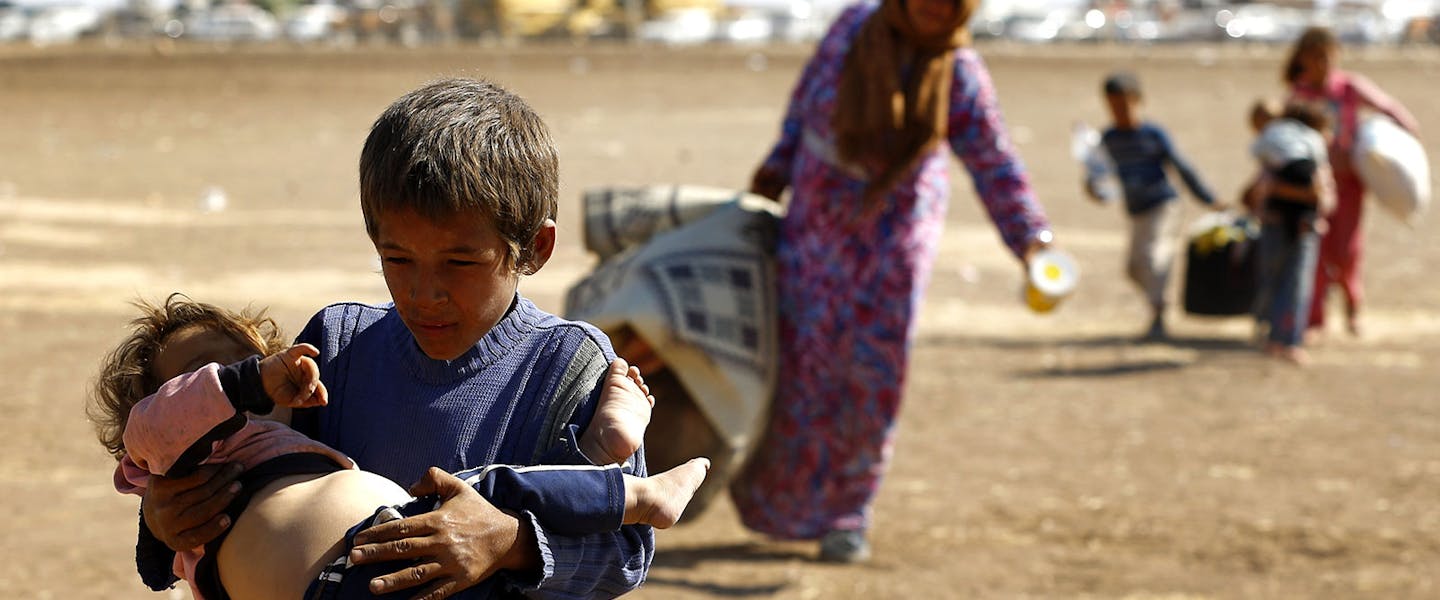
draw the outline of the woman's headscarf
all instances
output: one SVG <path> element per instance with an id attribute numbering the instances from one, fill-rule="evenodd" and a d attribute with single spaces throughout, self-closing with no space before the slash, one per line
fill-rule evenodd
<path id="1" fill-rule="evenodd" d="M 904 0 L 884 0 L 881 6 L 862 26 L 846 58 L 840 79 L 834 124 L 837 137 L 837 152 L 842 160 L 881 170 L 873 174 L 866 195 L 867 204 L 881 197 L 912 166 L 946 138 L 955 49 L 969 44 L 970 36 L 966 24 L 980 0 L 957 0 L 954 18 L 935 36 L 921 38 L 910 21 Z M 909 77 L 902 83 L 901 70 L 909 68 Z"/>

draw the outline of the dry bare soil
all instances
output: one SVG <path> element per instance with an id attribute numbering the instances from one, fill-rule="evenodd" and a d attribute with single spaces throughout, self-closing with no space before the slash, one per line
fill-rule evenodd
<path id="1" fill-rule="evenodd" d="M 1278 93 L 1278 52 L 1272 49 L 1040 47 L 985 46 L 1010 127 L 1064 246 L 1077 256 L 1086 274 L 1078 291 L 1055 315 L 1032 315 L 1018 302 L 1019 268 L 1004 252 L 963 178 L 958 183 L 937 270 L 921 318 L 894 463 L 876 504 L 873 563 L 850 567 L 817 564 L 810 544 L 776 543 L 742 529 L 724 501 L 686 526 L 664 532 L 643 598 L 1095 597 L 1116 598 L 1440 597 L 1440 284 L 1440 218 L 1408 230 L 1383 214 L 1368 215 L 1366 336 L 1353 340 L 1334 327 L 1306 371 L 1263 360 L 1252 348 L 1245 321 L 1175 317 L 1173 344 L 1131 343 L 1144 326 L 1144 305 L 1120 275 L 1126 223 L 1116 207 L 1096 207 L 1080 198 L 1067 146 L 1073 120 L 1100 121 L 1099 77 L 1114 67 L 1133 68 L 1146 84 L 1149 116 L 1166 126 L 1215 188 L 1232 197 L 1250 171 L 1244 113 L 1253 97 Z M 182 46 L 0 50 L 0 407 L 0 595 L 17 598 L 153 598 L 132 573 L 135 500 L 112 492 L 109 460 L 93 439 L 81 407 L 100 356 L 122 336 L 132 297 L 159 298 L 176 289 L 221 305 L 265 305 L 293 333 L 316 308 L 338 300 L 382 300 L 386 294 L 359 218 L 354 164 L 369 123 L 392 99 L 425 80 L 444 75 L 489 76 L 529 97 L 556 133 L 562 157 L 562 245 L 556 259 L 521 288 L 542 306 L 559 312 L 562 292 L 593 263 L 578 244 L 578 193 L 592 185 L 670 182 L 740 187 L 773 138 L 788 92 L 808 50 L 799 47 L 668 49 L 627 47 L 384 49 L 215 48 Z M 1418 113 L 1431 154 L 1440 158 L 1440 55 L 1432 49 L 1350 53 L 1346 65 L 1369 75 Z M 225 211 L 198 209 L 210 185 L 227 195 Z"/>

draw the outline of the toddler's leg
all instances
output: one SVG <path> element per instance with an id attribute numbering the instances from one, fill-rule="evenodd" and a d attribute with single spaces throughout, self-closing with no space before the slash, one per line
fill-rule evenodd
<path id="1" fill-rule="evenodd" d="M 643 442 L 644 432 L 650 421 L 654 401 L 637 368 L 629 366 L 623 359 L 617 358 L 609 367 L 594 418 L 580 438 L 580 450 L 596 464 L 621 464 L 637 451 Z"/>
<path id="2" fill-rule="evenodd" d="M 624 524 L 644 524 L 663 529 L 668 528 L 676 524 L 693 496 L 704 480 L 710 466 L 709 459 L 696 458 L 672 469 L 646 478 L 624 475 L 625 499 Z"/>

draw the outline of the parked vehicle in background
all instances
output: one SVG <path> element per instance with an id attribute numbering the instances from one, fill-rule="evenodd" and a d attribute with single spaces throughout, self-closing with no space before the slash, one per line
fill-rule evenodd
<path id="1" fill-rule="evenodd" d="M 353 40 L 354 35 L 350 28 L 352 24 L 351 10 L 331 0 L 323 0 L 319 2 L 304 4 L 297 7 L 286 16 L 283 28 L 286 39 L 299 42 L 314 42 L 347 38 Z"/>
<path id="2" fill-rule="evenodd" d="M 1223 29 L 1229 38 L 1246 41 L 1276 43 L 1291 43 L 1311 24 L 1311 12 L 1296 8 L 1274 6 L 1266 4 L 1250 4 L 1220 11 L 1217 15 L 1216 24 Z"/>
<path id="3" fill-rule="evenodd" d="M 45 45 L 73 42 L 83 36 L 98 31 L 102 22 L 103 14 L 100 8 L 93 5 L 76 4 L 72 5 L 56 5 L 32 8 L 30 13 L 27 34 L 32 44 Z"/>
<path id="4" fill-rule="evenodd" d="M 1071 6 L 1056 6 L 1035 10 L 1016 11 L 1005 22 L 1003 35 L 1018 41 L 1037 43 L 1064 41 L 1092 40 L 1098 38 L 1100 29 L 1105 23 L 1096 26 L 1094 20 L 1088 22 L 1085 18 L 1089 10 L 1078 2 Z"/>
<path id="5" fill-rule="evenodd" d="M 28 18 L 23 9 L 5 0 L 0 0 L 0 42 L 20 40 L 28 37 Z"/>
<path id="6" fill-rule="evenodd" d="M 280 25 L 274 16 L 255 4 L 225 4 L 191 14 L 188 20 L 184 22 L 182 37 L 198 40 L 223 42 L 264 41 L 275 40 L 280 34 Z"/>

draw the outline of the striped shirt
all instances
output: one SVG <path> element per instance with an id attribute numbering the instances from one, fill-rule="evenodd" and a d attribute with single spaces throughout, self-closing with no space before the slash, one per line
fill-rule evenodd
<path id="1" fill-rule="evenodd" d="M 1169 137 L 1163 129 L 1153 123 L 1143 123 L 1132 129 L 1109 128 L 1102 135 L 1101 143 L 1111 158 L 1122 186 L 1127 210 L 1130 215 L 1138 214 L 1176 198 L 1177 194 L 1169 180 L 1164 167 L 1168 164 L 1174 168 L 1189 189 L 1198 199 L 1207 204 L 1215 204 L 1214 196 L 1188 163 L 1175 149 Z"/>

